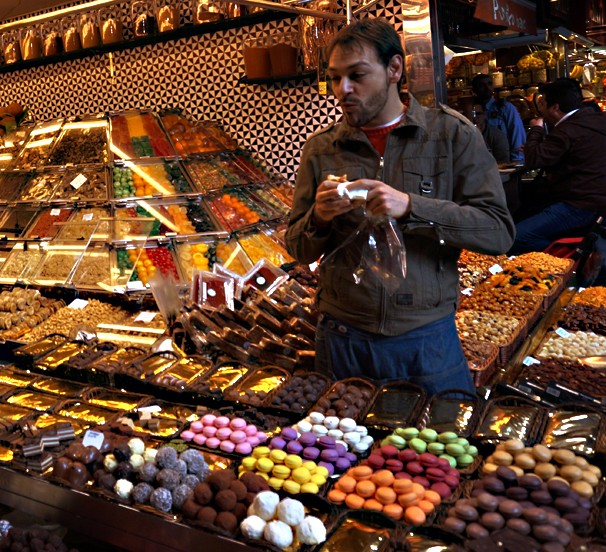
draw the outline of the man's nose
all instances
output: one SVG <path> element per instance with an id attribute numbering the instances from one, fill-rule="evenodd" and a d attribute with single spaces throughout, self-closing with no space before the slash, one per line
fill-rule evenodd
<path id="1" fill-rule="evenodd" d="M 353 88 L 353 84 L 351 80 L 345 77 L 340 80 L 339 86 L 341 91 L 343 95 L 346 95 L 352 92 Z"/>

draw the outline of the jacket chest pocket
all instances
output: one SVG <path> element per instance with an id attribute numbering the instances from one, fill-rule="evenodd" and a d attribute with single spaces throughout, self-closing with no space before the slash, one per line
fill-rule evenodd
<path id="1" fill-rule="evenodd" d="M 448 175 L 448 170 L 447 157 L 437 157 L 426 157 L 408 158 L 402 160 L 402 168 L 404 184 L 404 191 L 430 198 L 439 197 L 445 192 L 439 192 L 440 189 L 444 190 L 444 186 Z"/>

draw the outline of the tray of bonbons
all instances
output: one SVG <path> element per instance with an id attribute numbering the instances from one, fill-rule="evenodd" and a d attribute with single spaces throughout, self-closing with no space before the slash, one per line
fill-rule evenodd
<path id="1" fill-rule="evenodd" d="M 197 419 L 197 410 L 193 406 L 163 401 L 153 398 L 148 398 L 143 400 L 141 404 L 117 419 L 118 423 L 128 426 L 138 433 L 147 435 L 152 438 L 165 440 L 175 438 L 187 424 Z"/>
<path id="2" fill-rule="evenodd" d="M 108 145 L 108 122 L 103 118 L 91 118 L 83 120 L 65 123 L 53 146 L 46 162 L 46 166 L 54 166 L 98 164 L 106 164 L 109 158 Z"/>
<path id="3" fill-rule="evenodd" d="M 77 372 L 72 372 L 71 377 L 79 381 L 83 381 L 98 386 L 102 386 L 115 387 L 114 374 L 124 370 L 126 366 L 130 365 L 134 360 L 147 354 L 147 350 L 141 347 L 126 345 L 108 354 L 102 356 L 90 364 L 87 368 Z"/>
<path id="4" fill-rule="evenodd" d="M 499 353 L 496 360 L 498 367 L 505 365 L 522 342 L 526 336 L 526 331 L 528 327 L 527 320 L 520 318 L 490 312 L 473 310 L 456 311 L 455 322 L 459 338 L 492 343 L 499 347 Z"/>
<path id="5" fill-rule="evenodd" d="M 573 533 L 583 534 L 591 530 L 593 504 L 590 499 L 577 492 L 568 482 L 559 477 L 544 477 L 531 473 L 521 473 L 509 466 L 501 465 L 492 472 L 473 482 L 470 497 L 460 498 L 448 512 L 442 523 L 444 527 L 459 534 L 463 534 L 472 541 L 488 545 L 488 538 L 496 532 L 504 528 L 531 539 L 527 542 L 531 549 L 553 550 L 564 550 L 569 543 Z M 548 543 L 553 543 L 553 547 L 549 548 Z M 570 452 L 562 449 L 561 453 Z"/>
<path id="6" fill-rule="evenodd" d="M 172 351 L 161 351 L 157 352 L 149 352 L 135 359 L 130 363 L 116 367 L 117 369 L 114 373 L 114 381 L 117 386 L 121 388 L 132 389 L 139 391 L 147 389 L 147 382 L 157 375 L 168 369 L 177 363 L 181 357 L 176 353 Z"/>
<path id="7" fill-rule="evenodd" d="M 373 428 L 388 431 L 398 427 L 414 424 L 426 402 L 426 394 L 422 388 L 406 381 L 399 381 L 391 381 L 380 386 L 364 420 L 364 424 Z"/>
<path id="8" fill-rule="evenodd" d="M 173 147 L 169 142 L 159 122 L 154 114 L 150 112 L 130 111 L 124 113 L 112 114 L 110 118 L 110 132 L 111 142 L 110 147 L 114 160 L 127 160 L 154 157 L 175 157 L 176 153 Z"/>
<path id="9" fill-rule="evenodd" d="M 65 377 L 68 379 L 79 381 L 88 381 L 85 372 L 91 364 L 104 357 L 112 354 L 117 351 L 118 346 L 112 343 L 106 342 L 99 342 L 93 341 L 89 346 L 83 349 L 78 353 L 68 359 L 58 367 Z"/>
<path id="10" fill-rule="evenodd" d="M 144 161 L 130 162 L 124 166 L 113 166 L 113 197 L 117 199 L 123 199 L 140 197 L 169 196 L 192 193 L 196 191 L 189 182 L 179 163 L 175 161 Z"/>
<path id="11" fill-rule="evenodd" d="M 231 232 L 237 230 L 265 221 L 276 219 L 279 215 L 270 208 L 252 196 L 248 192 L 245 188 L 231 188 L 205 197 L 204 202 L 222 225 L 222 229 Z"/>
<path id="12" fill-rule="evenodd" d="M 377 387 L 372 381 L 364 378 L 353 377 L 344 379 L 334 383 L 331 387 L 313 406 L 310 410 L 329 416 L 336 416 L 340 418 L 353 418 L 360 421 L 364 419 L 375 399 L 377 394 Z"/>
<path id="13" fill-rule="evenodd" d="M 523 397 L 505 395 L 490 398 L 487 402 L 473 437 L 485 443 L 497 444 L 502 441 L 513 439 L 518 439 L 530 445 L 536 443 L 542 433 L 546 419 L 546 409 L 538 403 Z"/>
<path id="14" fill-rule="evenodd" d="M 269 394 L 263 402 L 263 406 L 293 414 L 301 414 L 306 413 L 313 404 L 325 393 L 332 382 L 329 377 L 321 373 L 305 370 L 296 370 L 289 379 Z"/>
<path id="15" fill-rule="evenodd" d="M 470 437 L 477 427 L 484 408 L 484 400 L 476 393 L 472 393 L 468 391 L 452 389 L 453 390 L 444 390 L 433 395 L 428 401 L 418 418 L 420 424 L 424 427 L 429 427 L 439 432 L 450 431 L 454 432 L 461 437 Z"/>
<path id="16" fill-rule="evenodd" d="M 32 220 L 39 211 L 39 206 L 19 204 L 13 208 L 5 210 L 0 221 L 0 231 L 10 237 L 21 237 Z M 0 179 L 0 199 L 2 199 L 2 191 L 5 181 L 4 177 Z M 12 190 L 14 190 L 13 185 L 10 181 L 7 185 Z"/>
<path id="17" fill-rule="evenodd" d="M 506 255 L 496 255 L 496 256 L 478 253 L 467 250 L 462 250 L 458 262 L 458 267 L 460 286 L 462 290 L 475 288 L 475 286 L 490 276 L 493 272 L 501 269 L 508 259 Z"/>
<path id="18" fill-rule="evenodd" d="M 462 348 L 468 364 L 475 386 L 478 387 L 488 384 L 497 370 L 497 360 L 499 353 L 499 347 L 490 342 L 464 338 L 460 339 Z"/>
<path id="19" fill-rule="evenodd" d="M 590 332 L 602 336 L 606 336 L 606 306 L 589 305 L 580 303 L 574 303 L 570 302 L 564 309 L 558 322 L 558 326 L 568 331 L 575 331 Z"/>

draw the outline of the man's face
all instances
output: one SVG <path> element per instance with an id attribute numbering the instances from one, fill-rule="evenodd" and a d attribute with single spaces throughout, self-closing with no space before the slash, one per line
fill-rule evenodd
<path id="1" fill-rule="evenodd" d="M 493 89 L 493 83 L 491 78 L 483 78 L 476 83 L 474 87 L 474 91 L 477 97 L 484 102 L 488 101 L 489 99 L 493 97 L 494 90 Z"/>
<path id="2" fill-rule="evenodd" d="M 388 73 L 388 69 L 381 63 L 374 49 L 369 45 L 361 44 L 357 47 L 345 49 L 339 46 L 335 47 L 330 56 L 327 71 L 332 83 L 332 89 L 342 109 L 347 122 L 354 127 L 377 126 L 390 121 L 384 121 L 384 112 L 388 99 L 388 92 L 391 84 Z"/>

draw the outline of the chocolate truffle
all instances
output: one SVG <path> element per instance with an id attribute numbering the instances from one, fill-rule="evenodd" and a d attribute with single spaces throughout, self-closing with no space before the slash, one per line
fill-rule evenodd
<path id="1" fill-rule="evenodd" d="M 199 482 L 200 484 L 200 480 L 197 475 L 192 474 L 188 474 L 182 479 L 182 483 L 188 486 L 193 489 Z"/>
<path id="2" fill-rule="evenodd" d="M 231 482 L 237 478 L 234 471 L 226 469 L 214 471 L 210 474 L 206 480 L 214 492 L 228 489 Z"/>
<path id="3" fill-rule="evenodd" d="M 231 511 L 234 507 L 237 501 L 236 494 L 231 490 L 228 489 L 219 491 L 215 496 L 214 500 L 216 505 L 219 510 L 224 511 Z"/>
<path id="4" fill-rule="evenodd" d="M 172 496 L 170 491 L 165 488 L 162 487 L 154 489 L 150 497 L 150 504 L 155 508 L 163 512 L 167 512 L 171 510 L 172 506 Z"/>
<path id="5" fill-rule="evenodd" d="M 159 470 L 155 464 L 147 462 L 139 469 L 138 476 L 141 481 L 150 483 L 154 481 L 159 471 Z"/>
<path id="6" fill-rule="evenodd" d="M 199 510 L 196 517 L 200 521 L 207 524 L 214 525 L 215 521 L 217 517 L 217 512 L 213 507 L 205 506 Z"/>
<path id="7" fill-rule="evenodd" d="M 173 506 L 178 509 L 181 510 L 185 501 L 192 497 L 193 497 L 193 489 L 185 484 L 181 484 L 176 487 L 172 492 Z"/>
<path id="8" fill-rule="evenodd" d="M 114 448 L 113 453 L 117 461 L 120 462 L 128 461 L 131 455 L 131 451 L 127 443 L 120 443 Z"/>
<path id="9" fill-rule="evenodd" d="M 224 511 L 219 513 L 218 514 L 214 523 L 216 526 L 227 531 L 231 533 L 235 532 L 238 526 L 238 522 L 236 516 L 230 512 Z"/>
<path id="10" fill-rule="evenodd" d="M 147 504 L 154 489 L 150 484 L 144 482 L 138 484 L 133 488 L 132 493 L 132 498 L 136 504 Z"/>
<path id="11" fill-rule="evenodd" d="M 162 469 L 165 468 L 173 469 L 176 466 L 178 458 L 176 450 L 171 447 L 164 446 L 159 449 L 157 455 L 156 453 L 155 461 L 158 467 Z"/>
<path id="12" fill-rule="evenodd" d="M 156 480 L 159 485 L 171 491 L 175 489 L 180 483 L 181 479 L 180 475 L 175 470 L 171 469 L 162 469 L 157 473 Z"/>
<path id="13" fill-rule="evenodd" d="M 208 483 L 204 482 L 199 484 L 194 487 L 194 493 L 195 499 L 200 505 L 204 506 L 210 503 L 213 497 L 213 493 Z"/>
<path id="14" fill-rule="evenodd" d="M 182 510 L 183 514 L 186 518 L 193 519 L 197 517 L 198 513 L 202 508 L 194 499 L 190 498 L 183 503 Z"/>

